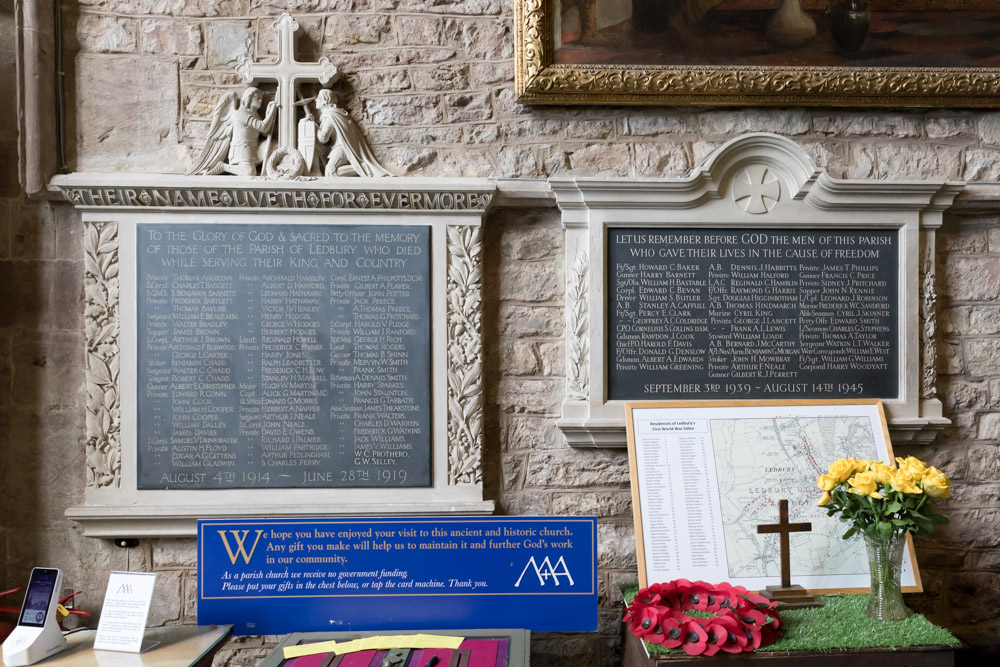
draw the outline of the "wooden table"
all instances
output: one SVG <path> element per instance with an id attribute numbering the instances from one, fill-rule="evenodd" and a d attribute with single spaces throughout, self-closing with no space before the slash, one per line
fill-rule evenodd
<path id="1" fill-rule="evenodd" d="M 870 667 L 954 667 L 955 648 L 945 646 L 931 646 L 900 649 L 878 648 L 859 650 L 845 650 L 826 652 L 806 651 L 769 652 L 761 650 L 733 655 L 721 653 L 711 657 L 682 654 L 647 656 L 642 641 L 625 628 L 625 647 L 622 667 L 704 667 L 713 662 L 725 664 L 733 660 L 754 662 L 754 667 L 774 666 L 779 667 Z"/>
<path id="2" fill-rule="evenodd" d="M 210 667 L 214 655 L 233 631 L 233 625 L 218 626 L 178 626 L 147 629 L 144 635 L 144 641 L 159 641 L 158 645 L 140 654 L 109 651 L 94 651 L 93 646 L 96 630 L 86 630 L 67 635 L 68 648 L 37 664 L 46 667 L 184 667 Z"/>

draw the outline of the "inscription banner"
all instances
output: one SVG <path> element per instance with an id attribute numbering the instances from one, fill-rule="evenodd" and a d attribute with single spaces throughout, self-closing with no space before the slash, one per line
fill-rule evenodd
<path id="1" fill-rule="evenodd" d="M 418 226 L 191 224 L 141 224 L 137 226 L 138 436 L 138 489 L 170 489 L 316 487 L 410 487 L 430 485 L 431 419 L 430 298 L 430 229 Z"/>
<path id="2" fill-rule="evenodd" d="M 236 634 L 277 634 L 330 630 L 410 630 L 422 628 L 515 627 L 539 631 L 593 631 L 597 629 L 597 518 L 589 517 L 465 517 L 386 519 L 202 520 L 198 522 L 198 624 L 234 624 Z"/>
<path id="3" fill-rule="evenodd" d="M 438 192 L 380 190 L 365 191 L 317 189 L 286 190 L 282 189 L 267 190 L 239 188 L 144 187 L 111 186 L 98 188 L 64 187 L 67 199 L 80 208 L 101 208 L 116 207 L 140 209 L 145 208 L 225 208 L 241 210 L 275 209 L 296 210 L 319 209 L 323 210 L 428 211 L 483 211 L 492 201 L 492 193 L 466 191 Z"/>
<path id="4" fill-rule="evenodd" d="M 617 400 L 664 398 L 896 398 L 899 392 L 898 303 L 899 238 L 896 230 L 862 229 L 836 230 L 761 229 L 608 228 L 608 399 Z"/>

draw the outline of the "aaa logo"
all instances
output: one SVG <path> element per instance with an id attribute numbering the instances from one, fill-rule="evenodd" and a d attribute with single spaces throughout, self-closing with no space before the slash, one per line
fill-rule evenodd
<path id="1" fill-rule="evenodd" d="M 565 562 L 564 557 L 560 557 L 553 566 L 548 556 L 545 557 L 541 564 L 538 563 L 533 555 L 527 563 L 514 587 L 519 587 L 526 573 L 531 569 L 537 577 L 541 586 L 545 586 L 549 578 L 551 577 L 556 586 L 560 586 L 559 577 L 566 576 L 570 586 L 575 585 L 572 577 Z"/>

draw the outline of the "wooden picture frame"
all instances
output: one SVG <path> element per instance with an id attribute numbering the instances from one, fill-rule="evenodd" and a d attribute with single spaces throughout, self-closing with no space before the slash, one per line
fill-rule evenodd
<path id="1" fill-rule="evenodd" d="M 867 593 L 870 574 L 862 540 L 847 546 L 839 539 L 848 526 L 815 505 L 820 496 L 814 478 L 839 456 L 895 461 L 883 407 L 880 399 L 843 399 L 839 400 L 796 400 L 647 402 L 626 404 L 626 422 L 639 586 L 681 578 L 742 585 L 753 591 L 778 582 L 778 575 L 768 573 L 775 555 L 763 550 L 755 525 L 774 522 L 779 497 L 766 495 L 778 488 L 809 490 L 792 505 L 793 520 L 813 520 L 812 533 L 796 533 L 791 540 L 808 541 L 809 554 L 817 568 L 829 561 L 834 569 L 813 569 L 808 575 L 797 571 L 793 545 L 792 583 L 803 585 L 813 593 Z M 911 537 L 907 535 L 902 591 L 923 591 Z M 726 525 L 723 472 L 732 479 L 743 473 L 758 488 L 733 486 L 725 498 L 743 519 Z M 718 457 L 740 455 L 753 458 L 748 467 L 722 471 L 715 464 Z M 673 451 L 664 448 L 664 439 L 651 434 L 645 420 L 669 422 L 654 425 L 673 435 Z M 705 500 L 709 505 L 702 514 L 677 512 L 680 501 L 689 508 Z M 684 472 L 697 471 L 700 466 L 706 477 L 695 485 Z M 667 510 L 655 526 L 650 517 L 654 505 Z M 834 427 L 839 438 L 847 428 L 852 440 L 845 445 L 829 434 Z M 802 456 L 807 463 L 797 468 L 787 466 L 787 459 Z M 840 418 L 846 421 L 838 425 L 802 421 Z M 795 443 L 781 440 L 786 429 L 797 433 Z M 869 423 L 871 443 L 864 443 L 866 433 L 858 431 Z M 768 448 L 769 430 L 781 446 Z M 738 440 L 736 433 L 747 427 L 745 443 Z M 870 445 L 866 451 L 851 449 L 852 444 Z M 672 488 L 668 476 L 675 482 L 683 478 L 680 489 Z M 770 420 L 770 424 L 749 424 L 749 420 Z M 732 438 L 724 448 L 716 439 Z M 659 552 L 650 558 L 654 541 Z M 804 432 L 820 442 L 808 442 Z M 711 453 L 696 450 L 707 445 Z M 659 486 L 650 486 L 658 480 L 667 482 Z M 648 465 L 656 457 L 658 465 Z M 676 554 L 663 554 L 669 548 Z"/>
<path id="2" fill-rule="evenodd" d="M 823 0 L 801 0 L 821 28 L 811 46 L 767 52 L 767 40 L 758 39 L 750 58 L 729 58 L 716 47 L 704 49 L 710 62 L 704 65 L 684 51 L 694 38 L 677 40 L 680 28 L 664 28 L 662 43 L 687 42 L 672 61 L 655 62 L 635 51 L 630 40 L 602 41 L 600 47 L 578 49 L 578 54 L 566 55 L 556 31 L 578 8 L 616 0 L 518 0 L 515 6 L 515 89 L 521 104 L 624 105 L 854 106 L 995 107 L 1000 105 L 1000 70 L 992 65 L 1000 62 L 1000 54 L 971 53 L 964 59 L 955 58 L 953 52 L 979 36 L 962 34 L 967 21 L 984 21 L 984 31 L 995 21 L 1000 26 L 1000 8 L 987 8 L 977 0 L 963 6 L 952 0 L 867 0 L 873 8 L 872 34 L 879 34 L 878 52 L 860 59 L 834 45 Z M 929 7 L 944 15 L 955 15 L 958 33 L 935 40 L 919 34 L 898 33 L 882 20 L 906 19 Z M 729 0 L 717 12 L 731 11 L 734 4 L 759 17 L 756 22 L 763 27 L 765 11 L 774 11 L 775 3 L 763 3 L 758 0 Z M 822 53 L 803 58 L 801 48 L 817 49 L 822 45 Z M 929 17 L 923 24 L 933 26 L 948 23 Z M 715 30 L 702 28 L 698 35 L 710 39 Z M 630 16 L 626 28 L 617 28 L 619 34 L 632 29 Z"/>

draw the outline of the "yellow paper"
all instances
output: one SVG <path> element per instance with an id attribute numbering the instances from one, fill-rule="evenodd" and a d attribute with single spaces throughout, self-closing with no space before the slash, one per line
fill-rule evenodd
<path id="1" fill-rule="evenodd" d="M 327 641 L 308 644 L 291 646 L 287 646 L 283 648 L 283 655 L 285 659 L 290 659 L 295 657 L 299 657 L 334 651 L 338 645 L 336 641 Z"/>
<path id="2" fill-rule="evenodd" d="M 415 635 L 393 635 L 385 636 L 379 635 L 337 644 L 333 650 L 338 655 L 365 650 L 382 650 L 398 648 L 412 648 L 416 649 L 433 648 L 440 648 L 457 649 L 465 638 L 459 637 L 437 635 L 417 634 Z M 312 653 L 303 653 L 297 655 L 309 655 Z"/>
<path id="3" fill-rule="evenodd" d="M 334 650 L 335 653 L 339 655 L 356 651 L 361 649 L 359 648 L 360 640 L 354 640 L 338 644 Z"/>
<path id="4" fill-rule="evenodd" d="M 410 644 L 415 648 L 438 648 L 457 649 L 465 639 L 463 637 L 438 635 L 421 634 L 416 636 L 419 640 L 420 644 Z"/>

